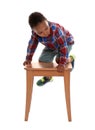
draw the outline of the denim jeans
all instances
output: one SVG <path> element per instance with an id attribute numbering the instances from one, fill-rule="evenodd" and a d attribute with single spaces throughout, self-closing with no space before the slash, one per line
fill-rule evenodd
<path id="1" fill-rule="evenodd" d="M 58 50 L 52 50 L 46 47 L 45 47 L 42 52 L 39 58 L 39 61 L 44 62 L 53 62 L 54 57 L 56 56 L 57 59 L 58 57 L 59 59 L 60 55 Z M 69 46 L 68 47 L 68 56 L 72 48 L 72 45 L 71 45 Z"/>

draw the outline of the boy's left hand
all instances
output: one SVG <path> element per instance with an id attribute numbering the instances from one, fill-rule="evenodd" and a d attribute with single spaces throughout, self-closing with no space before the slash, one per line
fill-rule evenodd
<path id="1" fill-rule="evenodd" d="M 57 71 L 59 72 L 63 72 L 65 67 L 64 66 L 59 64 L 57 67 Z"/>

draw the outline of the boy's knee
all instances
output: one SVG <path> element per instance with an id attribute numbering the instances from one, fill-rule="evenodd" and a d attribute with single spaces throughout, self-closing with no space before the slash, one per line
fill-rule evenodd
<path id="1" fill-rule="evenodd" d="M 38 60 L 38 62 L 41 62 L 46 63 L 44 61 Z"/>
<path id="2" fill-rule="evenodd" d="M 51 63 L 53 62 L 44 61 L 38 60 L 38 62 L 43 63 Z"/>
<path id="3" fill-rule="evenodd" d="M 48 63 L 53 61 L 49 58 L 40 57 L 38 61 L 41 62 Z"/>
<path id="4" fill-rule="evenodd" d="M 44 62 L 44 59 L 41 57 L 39 57 L 38 61 L 40 62 Z"/>
<path id="5" fill-rule="evenodd" d="M 45 62 L 43 63 L 47 62 L 43 59 L 41 58 L 40 57 L 38 61 L 41 62 Z"/>

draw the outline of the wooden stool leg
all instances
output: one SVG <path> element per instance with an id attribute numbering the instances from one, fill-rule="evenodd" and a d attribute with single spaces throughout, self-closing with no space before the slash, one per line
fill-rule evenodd
<path id="1" fill-rule="evenodd" d="M 71 118 L 71 111 L 70 98 L 70 71 L 69 70 L 65 70 L 64 73 L 64 82 L 65 94 L 66 104 L 68 117 L 68 121 L 69 121 L 73 120 Z"/>
<path id="2" fill-rule="evenodd" d="M 26 71 L 26 103 L 25 116 L 25 121 L 29 120 L 28 119 L 28 116 L 29 114 L 31 101 L 33 88 L 33 82 L 34 78 L 31 74 L 31 71 Z"/>

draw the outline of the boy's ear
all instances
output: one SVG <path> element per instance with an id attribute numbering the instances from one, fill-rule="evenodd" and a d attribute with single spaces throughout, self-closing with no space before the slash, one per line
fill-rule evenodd
<path id="1" fill-rule="evenodd" d="M 32 30 L 36 33 L 38 32 L 33 28 Z"/>

